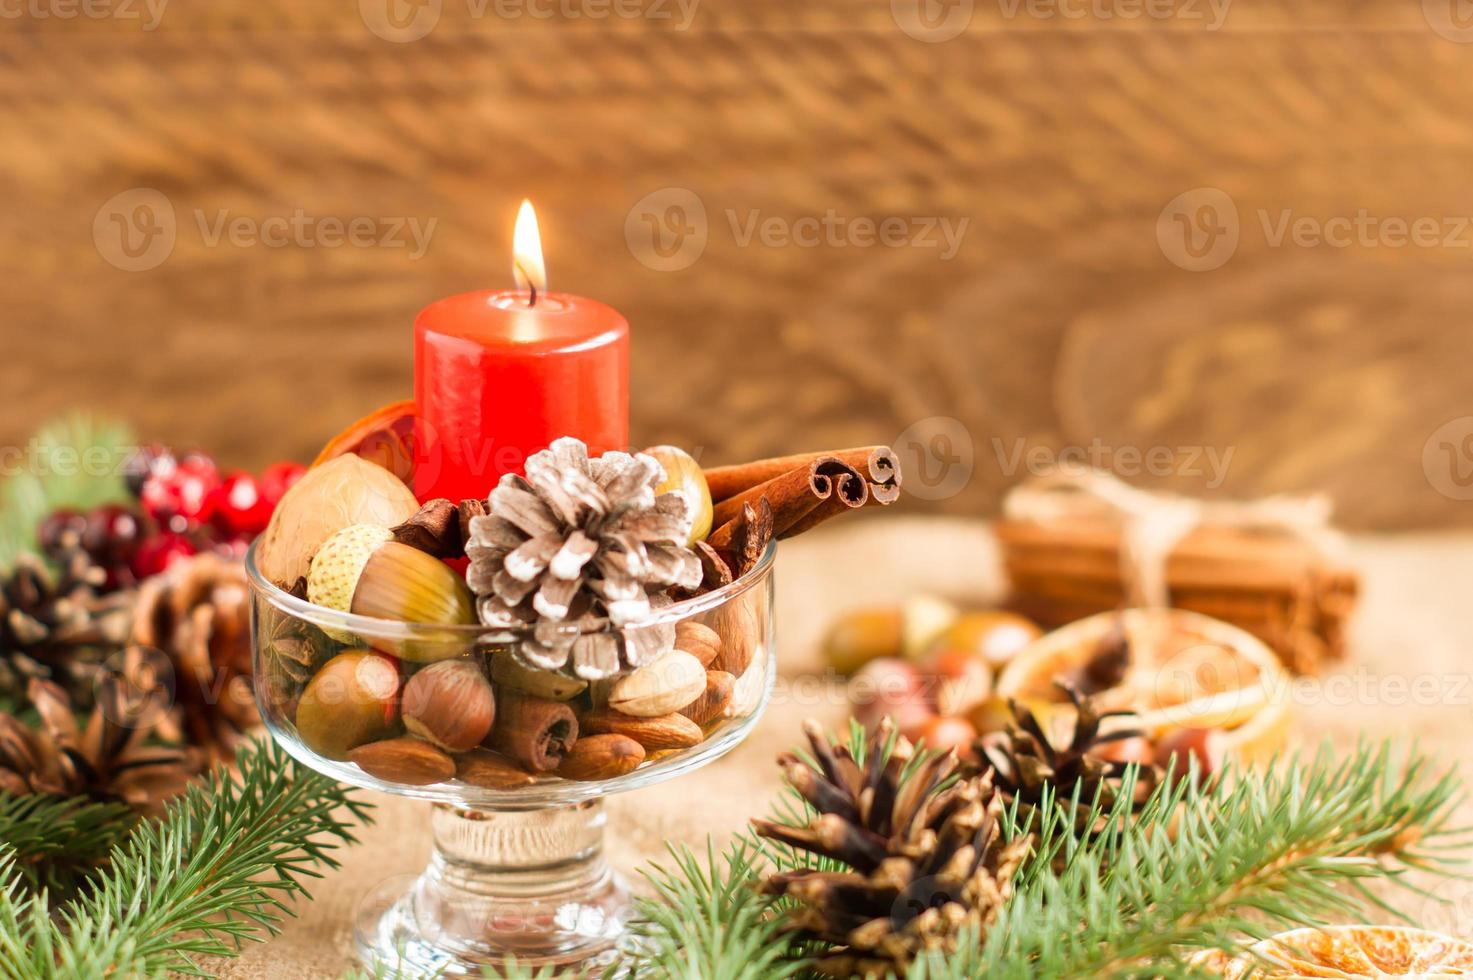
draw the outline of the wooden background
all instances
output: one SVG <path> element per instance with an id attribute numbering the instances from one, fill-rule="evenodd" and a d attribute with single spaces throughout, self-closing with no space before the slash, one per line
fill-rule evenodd
<path id="1" fill-rule="evenodd" d="M 918 40 L 913 0 L 619 0 L 645 16 L 588 18 L 612 0 L 540 0 L 550 19 L 516 16 L 521 0 L 429 0 L 401 8 L 418 41 L 385 26 L 386 0 L 171 0 L 153 30 L 142 0 L 102 17 L 60 17 L 81 0 L 24 0 L 0 17 L 0 174 L 4 178 L 0 443 L 14 444 L 55 413 L 78 404 L 128 416 L 147 437 L 202 445 L 234 465 L 310 455 L 344 421 L 410 391 L 410 323 L 417 308 L 445 293 L 509 282 L 510 222 L 523 195 L 537 203 L 553 286 L 598 297 L 625 311 L 634 326 L 634 440 L 685 442 L 717 461 L 801 448 L 899 439 L 910 461 L 932 452 L 917 506 L 986 514 L 1025 467 L 1016 451 L 1104 447 L 1130 476 L 1129 453 L 1166 447 L 1169 471 L 1136 482 L 1242 495 L 1311 488 L 1333 492 L 1349 525 L 1378 528 L 1472 524 L 1473 408 L 1468 395 L 1473 299 L 1473 37 L 1452 1 L 1231 3 L 1220 26 L 1204 0 L 1155 0 L 1172 18 L 1132 17 L 1125 1 L 1069 0 L 1069 18 L 1046 0 L 952 0 L 931 12 L 969 18 L 954 39 Z M 428 249 L 210 243 L 208 229 L 223 215 L 253 223 L 298 212 L 317 218 L 436 221 Z M 958 250 L 829 242 L 806 248 L 740 238 L 752 214 L 786 223 L 831 212 L 838 218 L 967 221 Z M 1373 230 L 1347 245 L 1271 239 L 1284 213 L 1317 223 L 1364 213 L 1374 219 L 1433 220 L 1435 241 L 1417 246 Z M 157 190 L 172 211 L 173 251 L 149 268 L 129 272 L 115 220 L 138 220 L 141 188 Z M 1220 228 L 1237 212 L 1238 246 L 1219 268 L 1194 272 L 1169 202 L 1185 193 L 1187 221 Z M 684 269 L 661 269 L 645 216 L 677 226 L 704 228 L 705 250 Z M 1196 454 L 1206 448 L 1231 461 L 1220 482 Z M 694 197 L 706 211 L 705 226 L 669 209 Z"/>

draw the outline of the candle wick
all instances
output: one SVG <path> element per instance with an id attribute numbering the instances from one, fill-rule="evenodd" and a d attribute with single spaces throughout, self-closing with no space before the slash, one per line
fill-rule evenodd
<path id="1" fill-rule="evenodd" d="M 536 305 L 538 298 L 538 291 L 536 283 L 519 261 L 514 261 L 514 268 L 521 278 L 525 280 L 530 293 L 529 297 L 528 306 L 531 307 Z"/>

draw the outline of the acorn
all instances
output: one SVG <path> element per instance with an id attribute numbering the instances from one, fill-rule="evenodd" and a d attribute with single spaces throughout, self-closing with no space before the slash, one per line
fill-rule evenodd
<path id="1" fill-rule="evenodd" d="M 473 597 L 463 580 L 439 559 L 395 540 L 390 529 L 361 523 L 347 527 L 331 536 L 313 556 L 307 578 L 307 597 L 312 603 L 362 616 L 420 624 L 463 625 L 476 623 Z M 394 644 L 393 653 L 410 660 L 438 660 L 465 652 L 447 635 L 442 643 L 432 639 Z"/>
<path id="2" fill-rule="evenodd" d="M 676 446 L 662 445 L 647 448 L 644 453 L 656 459 L 664 469 L 666 476 L 655 488 L 656 495 L 674 491 L 681 493 L 689 503 L 693 524 L 688 543 L 693 544 L 706 539 L 712 529 L 713 505 L 710 491 L 702 468 L 688 452 Z"/>
<path id="3" fill-rule="evenodd" d="M 447 752 L 465 752 L 477 746 L 490 732 L 496 715 L 494 694 L 479 665 L 470 660 L 457 659 L 433 663 L 415 673 L 404 687 L 401 709 L 405 729 Z"/>
<path id="4" fill-rule="evenodd" d="M 397 731 L 400 681 L 398 666 L 393 659 L 369 650 L 348 650 L 332 658 L 309 680 L 296 709 L 294 720 L 298 735 L 311 750 L 329 759 L 346 760 L 353 748 L 390 737 Z"/>

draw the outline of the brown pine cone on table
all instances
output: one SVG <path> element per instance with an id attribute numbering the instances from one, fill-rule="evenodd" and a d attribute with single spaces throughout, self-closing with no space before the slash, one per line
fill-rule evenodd
<path id="1" fill-rule="evenodd" d="M 788 753 L 779 759 L 791 784 L 819 813 L 807 828 L 796 828 L 767 821 L 754 821 L 756 832 L 800 851 L 841 862 L 849 871 L 797 870 L 773 874 L 764 881 L 763 891 L 791 899 L 790 927 L 798 936 L 827 943 L 833 948 L 818 961 L 817 971 L 825 976 L 878 978 L 903 973 L 923 952 L 957 953 L 965 929 L 982 938 L 1011 894 L 1013 877 L 1033 842 L 1028 836 L 1004 841 L 1001 823 L 1003 802 L 988 776 L 958 777 L 955 754 L 930 754 L 902 781 L 914 751 L 905 739 L 898 740 L 892 753 L 884 750 L 894 731 L 887 718 L 870 737 L 862 765 L 846 747 L 833 744 L 813 721 L 804 725 L 817 769 Z"/>
<path id="2" fill-rule="evenodd" d="M 98 685 L 96 702 L 84 727 L 79 725 L 72 700 L 57 683 L 34 679 L 28 685 L 27 698 L 41 719 L 38 727 L 31 729 L 11 714 L 0 713 L 0 791 L 16 795 L 38 793 L 71 796 L 84 795 L 96 800 L 124 802 L 145 813 L 154 814 L 204 768 L 202 752 L 153 743 L 154 723 L 168 707 L 167 689 L 133 687 L 121 673 L 106 676 Z M 124 660 L 156 656 L 135 649 Z M 149 672 L 136 669 L 131 672 L 144 677 Z"/>
<path id="3" fill-rule="evenodd" d="M 163 652 L 174 673 L 175 706 L 158 725 L 163 738 L 203 748 L 211 761 L 229 761 L 250 730 L 260 724 L 251 683 L 252 662 L 247 578 L 242 564 L 205 553 L 181 561 L 164 574 L 144 581 L 139 590 L 130 644 Z M 147 684 L 143 678 L 132 678 L 137 684 Z"/>
<path id="4" fill-rule="evenodd" d="M 22 554 L 0 579 L 0 697 L 16 702 L 24 698 L 30 679 L 50 680 L 58 683 L 79 706 L 89 706 L 105 660 L 120 649 L 127 636 L 132 614 L 132 592 L 101 593 L 107 574 L 80 547 L 55 552 L 55 571 L 34 555 Z"/>

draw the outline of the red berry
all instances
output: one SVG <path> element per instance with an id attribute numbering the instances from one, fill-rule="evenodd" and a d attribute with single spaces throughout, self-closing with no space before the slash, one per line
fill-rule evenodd
<path id="1" fill-rule="evenodd" d="M 141 500 L 147 512 L 161 523 L 176 531 L 184 530 L 174 518 L 183 518 L 184 524 L 208 520 L 213 491 L 220 485 L 220 475 L 213 461 L 200 454 L 191 454 L 179 460 L 175 467 L 155 472 L 143 482 Z"/>
<path id="2" fill-rule="evenodd" d="M 214 491 L 209 510 L 211 521 L 226 537 L 253 536 L 264 530 L 269 522 L 272 508 L 264 498 L 257 480 L 251 474 L 241 471 L 230 473 Z"/>
<path id="3" fill-rule="evenodd" d="M 260 493 L 268 508 L 268 517 L 290 487 L 305 474 L 307 468 L 296 462 L 285 461 L 272 464 L 263 471 L 259 480 Z"/>
<path id="4" fill-rule="evenodd" d="M 134 575 L 140 580 L 163 572 L 176 562 L 198 553 L 195 545 L 182 535 L 171 532 L 166 532 L 142 544 L 134 556 L 131 565 Z"/>

